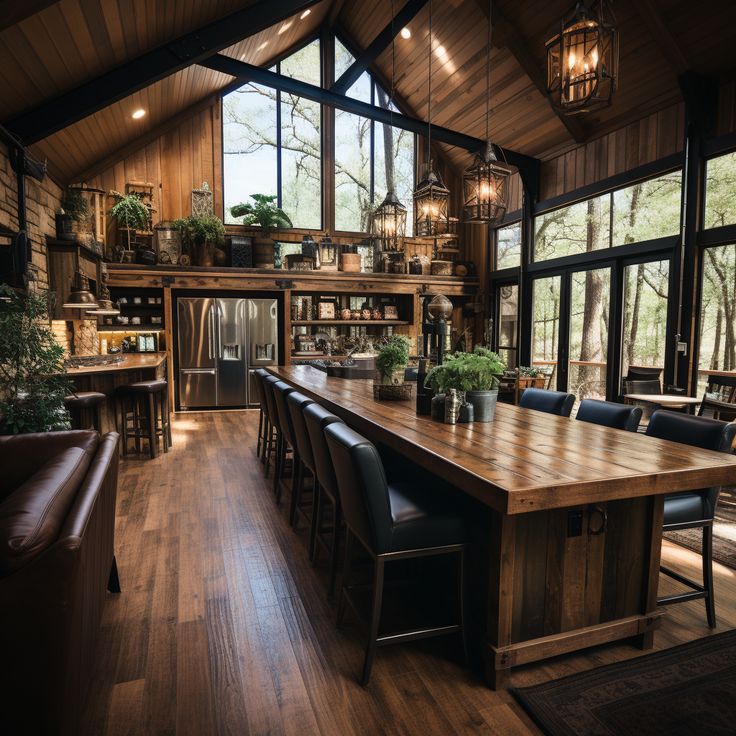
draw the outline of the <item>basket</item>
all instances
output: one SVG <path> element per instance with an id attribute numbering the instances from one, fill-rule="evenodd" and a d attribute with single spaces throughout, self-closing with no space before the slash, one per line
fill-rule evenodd
<path id="1" fill-rule="evenodd" d="M 376 383 L 373 384 L 373 392 L 375 400 L 391 400 L 395 401 L 410 400 L 413 394 L 414 383 L 408 382 L 395 385 Z"/>

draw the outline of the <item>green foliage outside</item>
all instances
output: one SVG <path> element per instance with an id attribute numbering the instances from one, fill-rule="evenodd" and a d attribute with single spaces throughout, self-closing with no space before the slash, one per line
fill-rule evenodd
<path id="1" fill-rule="evenodd" d="M 48 325 L 47 301 L 33 292 L 22 296 L 6 285 L 0 285 L 0 333 L 3 337 L 0 343 L 0 425 L 3 433 L 12 434 L 60 430 L 70 428 L 69 417 L 64 405 L 64 397 L 72 391 L 71 383 L 64 377 L 63 350 L 56 342 Z"/>
<path id="2" fill-rule="evenodd" d="M 408 338 L 402 335 L 392 335 L 381 348 L 376 358 L 376 367 L 384 379 L 388 378 L 392 372 L 406 367 L 408 363 L 410 354 L 410 342 Z"/>
<path id="3" fill-rule="evenodd" d="M 431 369 L 425 380 L 425 385 L 443 393 L 449 389 L 458 389 L 462 391 L 484 391 L 498 389 L 499 379 L 506 367 L 505 363 L 498 354 L 480 346 L 476 346 L 472 353 L 456 352 L 446 356 L 442 364 Z"/>
<path id="4" fill-rule="evenodd" d="M 276 195 L 251 194 L 250 197 L 253 203 L 241 203 L 230 207 L 230 214 L 235 218 L 243 217 L 243 226 L 257 226 L 266 232 L 275 229 L 292 228 L 292 221 L 284 211 L 276 205 Z"/>

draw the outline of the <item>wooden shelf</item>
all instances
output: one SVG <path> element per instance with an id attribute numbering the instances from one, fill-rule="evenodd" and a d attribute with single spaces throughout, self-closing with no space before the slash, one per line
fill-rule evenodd
<path id="1" fill-rule="evenodd" d="M 291 326 L 301 326 L 322 325 L 326 326 L 345 325 L 349 326 L 372 325 L 382 325 L 391 326 L 408 325 L 409 321 L 397 320 L 345 320 L 339 319 L 331 320 L 326 319 L 322 320 L 291 320 Z"/>
<path id="2" fill-rule="evenodd" d="M 334 354 L 330 355 L 325 354 L 307 355 L 294 355 L 292 352 L 291 356 L 291 360 L 305 361 L 316 360 L 323 360 L 327 359 L 332 360 L 343 360 L 347 358 L 347 355 L 342 354 L 338 355 Z"/>
<path id="3" fill-rule="evenodd" d="M 112 332 L 117 331 L 140 332 L 160 332 L 164 331 L 164 325 L 121 325 L 117 324 L 115 325 L 98 325 L 98 332 Z"/>

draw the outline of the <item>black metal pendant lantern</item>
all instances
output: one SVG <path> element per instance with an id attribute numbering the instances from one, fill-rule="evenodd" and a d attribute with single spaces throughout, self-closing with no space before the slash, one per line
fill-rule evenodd
<path id="1" fill-rule="evenodd" d="M 489 1 L 487 59 L 486 80 L 487 84 L 486 99 L 486 141 L 483 150 L 477 154 L 471 166 L 466 169 L 463 175 L 464 209 L 465 222 L 484 224 L 495 224 L 501 221 L 506 213 L 508 201 L 507 182 L 512 169 L 506 164 L 498 161 L 490 136 L 490 100 L 491 94 L 490 65 L 492 34 L 492 0 Z"/>
<path id="2" fill-rule="evenodd" d="M 619 53 L 618 34 L 609 0 L 594 0 L 588 9 L 582 1 L 578 2 L 570 14 L 561 20 L 560 29 L 552 33 L 546 44 L 547 52 L 547 91 L 555 107 L 566 113 L 588 112 L 610 105 L 617 86 Z"/>
<path id="3" fill-rule="evenodd" d="M 432 72 L 432 0 L 429 1 L 429 46 L 428 69 L 428 117 L 427 162 L 422 176 L 413 193 L 415 220 L 415 234 L 419 236 L 435 236 L 447 233 L 449 229 L 449 201 L 450 191 L 444 184 L 439 174 L 434 169 L 431 154 L 431 136 Z"/>
<path id="4" fill-rule="evenodd" d="M 407 215 L 407 210 L 393 191 L 389 191 L 381 204 L 373 213 L 372 219 L 373 225 L 373 232 L 377 240 L 379 240 L 383 251 L 394 251 L 399 250 L 401 241 L 405 236 Z"/>

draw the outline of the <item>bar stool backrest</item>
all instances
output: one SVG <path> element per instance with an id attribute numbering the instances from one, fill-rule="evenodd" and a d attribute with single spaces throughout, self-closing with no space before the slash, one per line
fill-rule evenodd
<path id="1" fill-rule="evenodd" d="M 306 426 L 303 412 L 306 407 L 315 402 L 312 399 L 297 391 L 292 391 L 286 397 L 287 407 L 290 415 L 291 423 L 293 430 L 293 437 L 299 457 L 309 470 L 314 471 L 314 459 L 311 445 Z"/>
<path id="2" fill-rule="evenodd" d="M 271 374 L 267 374 L 269 375 L 262 377 L 262 384 L 263 394 L 265 401 L 267 415 L 272 424 L 279 428 L 280 426 L 277 409 L 276 408 L 273 389 L 273 385 L 279 381 L 279 379 Z"/>
<path id="3" fill-rule="evenodd" d="M 348 526 L 367 548 L 378 554 L 390 549 L 392 526 L 391 510 L 386 477 L 379 453 L 372 443 L 343 423 L 331 423 L 324 430 L 335 471 L 343 513 Z"/>
<path id="4" fill-rule="evenodd" d="M 333 414 L 317 403 L 313 403 L 304 407 L 303 415 L 313 457 L 314 466 L 313 470 L 321 487 L 334 503 L 339 497 L 339 492 L 333 464 L 323 430 L 329 425 L 336 422 L 343 422 L 340 418 Z"/>
<path id="5" fill-rule="evenodd" d="M 262 368 L 258 368 L 252 372 L 255 378 L 254 383 L 257 396 L 256 397 L 261 405 L 261 408 L 265 411 L 264 405 L 265 401 L 263 393 L 263 377 L 270 375 L 266 369 Z"/>
<path id="6" fill-rule="evenodd" d="M 643 410 L 640 407 L 593 399 L 583 399 L 579 405 L 576 419 L 587 422 L 622 430 L 637 431 Z"/>
<path id="7" fill-rule="evenodd" d="M 286 402 L 286 398 L 288 394 L 294 391 L 293 387 L 282 381 L 277 381 L 273 386 L 274 401 L 279 419 L 279 427 L 289 445 L 295 449 L 294 435 L 291 417 Z"/>
<path id="8" fill-rule="evenodd" d="M 734 439 L 736 435 L 736 422 L 727 423 L 719 420 L 704 417 L 694 416 L 666 410 L 657 410 L 652 414 L 646 431 L 646 435 L 707 449 L 723 452 L 733 452 Z M 718 496 L 719 488 L 701 489 L 710 511 L 714 512 Z"/>
<path id="9" fill-rule="evenodd" d="M 536 410 L 565 417 L 569 417 L 575 401 L 575 395 L 567 393 L 536 388 L 526 388 L 522 394 L 519 403 L 520 407 Z"/>

